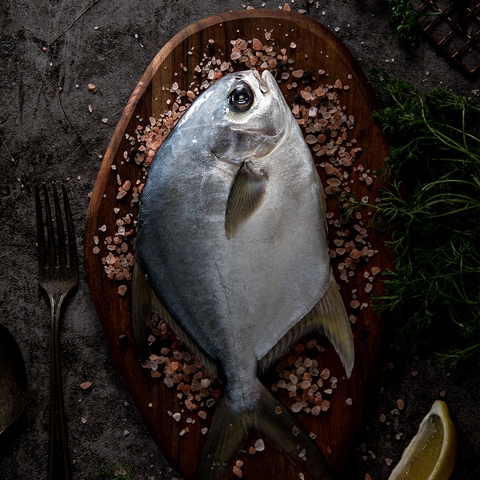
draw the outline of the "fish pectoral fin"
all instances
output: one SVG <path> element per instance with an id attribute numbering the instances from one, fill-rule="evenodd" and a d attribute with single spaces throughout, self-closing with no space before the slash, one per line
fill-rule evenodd
<path id="1" fill-rule="evenodd" d="M 199 465 L 197 471 L 197 480 L 223 480 L 230 469 L 236 456 L 252 430 L 257 432 L 263 437 L 268 440 L 287 455 L 314 479 L 321 480 L 333 480 L 333 476 L 330 467 L 319 449 L 289 411 L 258 381 L 259 395 L 256 409 L 243 412 L 235 412 L 224 397 L 221 398 L 215 411 L 204 447 L 201 453 Z"/>
<path id="2" fill-rule="evenodd" d="M 142 360 L 148 356 L 147 327 L 147 322 L 153 312 L 158 314 L 187 347 L 190 351 L 204 366 L 211 373 L 218 376 L 216 363 L 204 353 L 185 331 L 172 316 L 157 296 L 145 275 L 139 260 L 136 257 L 132 277 L 132 307 L 131 324 L 134 343 L 137 359 Z"/>
<path id="3" fill-rule="evenodd" d="M 245 161 L 238 171 L 231 188 L 227 203 L 225 221 L 225 228 L 227 239 L 231 237 L 251 215 L 258 207 L 262 201 L 265 193 L 268 176 L 263 169 L 255 170 L 249 161 Z"/>
<path id="4" fill-rule="evenodd" d="M 354 362 L 354 343 L 349 319 L 342 299 L 332 272 L 329 287 L 326 293 L 307 315 L 283 336 L 259 361 L 259 374 L 264 373 L 279 356 L 283 354 L 288 347 L 306 335 L 316 330 L 322 330 L 333 345 L 343 364 L 348 378 L 350 377 Z"/>

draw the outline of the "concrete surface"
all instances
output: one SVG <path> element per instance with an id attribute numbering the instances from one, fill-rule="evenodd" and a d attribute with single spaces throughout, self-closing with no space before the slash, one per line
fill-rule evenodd
<path id="1" fill-rule="evenodd" d="M 88 200 L 103 154 L 127 100 L 147 65 L 159 50 L 177 32 L 193 22 L 216 13 L 244 8 L 248 0 L 62 0 L 1 0 L 0 5 L 0 160 L 1 164 L 0 293 L 0 319 L 16 337 L 24 355 L 29 375 L 29 399 L 23 417 L 0 437 L 0 480 L 44 478 L 46 472 L 49 376 L 49 334 L 47 301 L 37 284 L 34 206 L 31 186 L 37 182 L 67 182 L 70 193 L 79 245 L 81 247 Z M 175 474 L 161 457 L 139 417 L 111 359 L 89 295 L 83 268 L 79 289 L 67 305 L 62 330 L 63 368 L 68 429 L 74 480 L 92 479 L 110 463 L 132 466 L 135 479 L 171 479 Z M 367 473 L 375 480 L 386 479 L 434 400 L 444 391 L 458 430 L 459 457 L 453 479 L 479 479 L 479 381 L 477 368 L 456 371 L 436 362 L 428 347 L 414 345 L 409 352 L 397 354 L 386 347 L 382 361 L 383 368 L 371 396 L 371 406 L 343 478 L 364 479 Z M 384 67 L 425 90 L 441 83 L 461 95 L 470 95 L 479 83 L 466 78 L 423 40 L 416 49 L 407 49 L 395 39 L 384 0 L 323 0 L 312 3 L 308 14 L 336 32 L 368 74 L 371 67 Z M 284 3 L 277 0 L 254 0 L 247 3 L 257 8 L 277 8 Z M 391 414 L 399 397 L 406 405 L 399 415 Z M 306 7 L 308 0 L 291 0 L 293 10 Z M 85 381 L 93 382 L 93 387 L 85 391 L 78 386 Z M 97 84 L 99 91 L 94 97 L 87 83 Z M 384 424 L 377 420 L 382 412 L 388 417 Z"/>

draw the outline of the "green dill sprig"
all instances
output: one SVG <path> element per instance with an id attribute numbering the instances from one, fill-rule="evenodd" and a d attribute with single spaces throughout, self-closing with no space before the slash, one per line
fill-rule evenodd
<path id="1" fill-rule="evenodd" d="M 375 115 L 382 127 L 392 147 L 383 173 L 390 177 L 388 188 L 384 189 L 378 204 L 374 205 L 376 225 L 389 237 L 388 246 L 396 254 L 395 267 L 384 275 L 385 295 L 376 299 L 376 308 L 388 313 L 388 318 L 397 325 L 398 343 L 407 342 L 413 335 L 428 334 L 444 358 L 455 364 L 479 354 L 480 294 L 480 142 L 476 129 L 480 123 L 480 107 L 478 103 L 436 87 L 423 98 L 411 84 L 377 70 L 373 72 L 373 84 L 386 107 Z M 360 206 L 353 201 L 343 203 L 351 211 Z"/>
<path id="2" fill-rule="evenodd" d="M 390 13 L 390 19 L 395 29 L 396 35 L 402 40 L 412 47 L 417 44 L 417 26 L 416 22 L 417 18 L 417 14 L 409 0 L 387 0 Z"/>

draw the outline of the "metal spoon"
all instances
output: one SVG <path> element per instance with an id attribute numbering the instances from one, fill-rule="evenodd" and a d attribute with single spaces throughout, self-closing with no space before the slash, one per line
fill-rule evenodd
<path id="1" fill-rule="evenodd" d="M 0 434 L 20 416 L 26 403 L 27 395 L 27 378 L 25 364 L 19 347 L 13 336 L 10 332 L 4 325 L 0 324 Z"/>

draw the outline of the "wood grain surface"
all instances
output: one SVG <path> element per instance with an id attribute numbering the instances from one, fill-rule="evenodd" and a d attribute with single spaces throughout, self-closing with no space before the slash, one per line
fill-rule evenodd
<path id="1" fill-rule="evenodd" d="M 167 388 L 161 378 L 152 378 L 149 371 L 136 361 L 130 331 L 130 286 L 128 281 L 121 282 L 128 287 L 124 296 L 118 294 L 119 282 L 107 278 L 102 260 L 108 253 L 104 239 L 105 233 L 117 231 L 116 219 L 130 212 L 136 218 L 139 205 L 130 206 L 130 195 L 117 200 L 118 180 L 143 181 L 143 171 L 134 162 L 124 159 L 134 149 L 125 134 L 135 137 L 135 130 L 141 120 L 147 121 L 152 115 L 157 118 L 166 110 L 166 101 L 175 97 L 168 91 L 174 81 L 186 89 L 191 82 L 194 68 L 200 61 L 210 39 L 214 39 L 216 55 L 229 60 L 231 40 L 260 38 L 265 41 L 264 32 L 270 32 L 278 50 L 285 47 L 295 60 L 294 68 L 311 71 L 315 75 L 322 69 L 329 75 L 321 80 L 332 84 L 338 79 L 350 88 L 340 90 L 339 96 L 346 113 L 355 119 L 352 135 L 361 149 L 348 172 L 352 195 L 373 204 L 383 183 L 372 174 L 383 165 L 388 149 L 380 128 L 372 117 L 375 101 L 364 75 L 354 59 L 331 31 L 309 18 L 292 12 L 269 10 L 244 10 L 214 16 L 187 27 L 162 48 L 146 70 L 127 104 L 106 152 L 97 178 L 88 209 L 84 243 L 85 265 L 92 297 L 112 353 L 126 386 L 133 398 L 142 418 L 162 453 L 176 470 L 187 479 L 194 479 L 199 452 L 206 438 L 200 431 L 212 417 L 210 411 L 206 420 L 197 419 L 186 434 L 180 435 L 186 424 L 174 421 L 168 412 L 180 412 L 182 408 L 175 389 Z M 336 255 L 332 262 L 348 312 L 357 319 L 352 326 L 355 340 L 356 359 L 352 377 L 346 381 L 343 368 L 333 348 L 327 343 L 325 352 L 318 352 L 319 371 L 327 367 L 338 376 L 338 386 L 329 399 L 331 408 L 317 416 L 304 412 L 295 415 L 306 430 L 316 435 L 316 442 L 336 472 L 341 470 L 351 448 L 367 402 L 367 392 L 375 373 L 377 356 L 382 336 L 382 320 L 371 309 L 372 295 L 382 293 L 381 281 L 376 276 L 372 281 L 372 266 L 384 271 L 391 266 L 392 258 L 373 228 L 368 224 L 372 217 L 372 209 L 365 208 L 351 224 L 341 225 L 342 232 L 348 230 L 354 240 L 357 233 L 353 224 L 363 224 L 367 234 L 364 241 L 373 254 L 357 262 L 348 283 L 342 281 L 338 274 L 347 253 Z M 267 477 L 279 479 L 299 478 L 299 469 L 267 442 L 265 451 L 253 455 L 243 452 L 238 456 L 243 462 L 243 478 L 250 479 Z M 284 388 L 273 395 L 290 407 L 293 401 Z M 288 81 L 280 85 L 290 106 L 297 91 L 287 88 Z M 327 210 L 338 216 L 339 204 L 332 195 L 327 200 Z M 268 386 L 272 384 L 276 374 L 274 365 L 262 381 Z M 329 229 L 329 240 L 333 251 L 339 228 Z M 317 166 L 325 186 L 329 177 L 322 166 Z M 375 181 L 368 185 L 363 174 L 366 170 Z M 245 446 L 246 451 L 257 437 L 252 435 Z M 370 282 L 374 290 L 368 294 L 365 289 Z M 364 307 L 356 307 L 355 299 Z M 92 253 L 97 245 L 99 253 Z M 297 47 L 290 48 L 292 41 Z M 238 478 L 231 473 L 229 478 Z"/>

